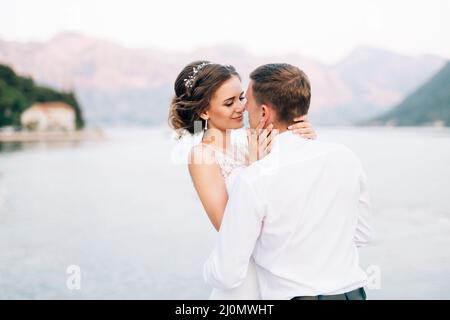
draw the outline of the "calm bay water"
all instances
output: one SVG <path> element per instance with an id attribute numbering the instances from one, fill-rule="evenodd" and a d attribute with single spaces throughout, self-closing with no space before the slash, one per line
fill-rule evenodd
<path id="1" fill-rule="evenodd" d="M 196 299 L 207 298 L 210 290 L 203 282 L 201 275 L 202 265 L 214 243 L 215 234 L 197 198 L 183 160 L 190 141 L 179 144 L 172 139 L 168 128 L 116 128 L 106 130 L 107 140 L 72 144 L 28 144 L 2 145 L 0 152 L 0 298 L 5 299 L 105 299 Z M 369 298 L 450 298 L 450 130 L 423 128 L 318 128 L 319 139 L 344 143 L 360 156 L 368 174 L 374 208 L 375 239 L 371 247 L 360 249 L 362 267 L 377 266 L 381 271 L 381 288 L 368 290 Z M 81 290 L 69 290 L 66 285 L 68 276 L 66 270 L 71 264 L 81 267 Z"/>

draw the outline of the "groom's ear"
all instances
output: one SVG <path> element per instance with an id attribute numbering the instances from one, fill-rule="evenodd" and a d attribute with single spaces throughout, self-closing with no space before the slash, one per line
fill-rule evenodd
<path id="1" fill-rule="evenodd" d="M 270 117 L 270 110 L 268 106 L 264 104 L 262 104 L 261 107 L 261 118 L 265 120 L 266 122 Z"/>

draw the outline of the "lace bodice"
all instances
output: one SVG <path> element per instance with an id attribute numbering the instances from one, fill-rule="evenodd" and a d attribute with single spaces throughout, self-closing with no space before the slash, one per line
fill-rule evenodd
<path id="1" fill-rule="evenodd" d="M 227 185 L 227 189 L 229 190 L 234 180 L 234 174 L 241 169 L 246 167 L 247 149 L 245 145 L 238 144 L 234 144 L 231 149 L 229 153 L 225 153 L 215 147 L 209 145 L 203 144 L 207 147 L 214 151 L 215 158 L 221 169 L 221 173 L 224 178 Z"/>

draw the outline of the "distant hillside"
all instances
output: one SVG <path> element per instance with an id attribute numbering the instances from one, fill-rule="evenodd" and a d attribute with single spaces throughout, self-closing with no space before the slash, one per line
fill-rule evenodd
<path id="1" fill-rule="evenodd" d="M 407 126 L 426 125 L 441 125 L 450 126 L 450 61 L 443 68 L 427 82 L 405 98 L 401 103 L 388 113 L 369 122 L 371 124 Z"/>
<path id="2" fill-rule="evenodd" d="M 8 66 L 0 64 L 0 127 L 9 126 L 20 127 L 20 114 L 34 102 L 40 102 L 61 101 L 66 103 L 74 108 L 76 116 L 76 127 L 79 129 L 84 126 L 84 121 L 80 107 L 73 92 L 60 92 L 47 87 L 36 85 L 32 78 L 19 76 Z"/>
<path id="3" fill-rule="evenodd" d="M 369 119 L 385 112 L 402 100 L 406 94 L 414 90 L 443 66 L 446 60 L 435 56 L 407 56 L 384 50 L 368 47 L 358 47 L 344 59 L 333 65 L 326 65 L 310 57 L 305 57 L 299 53 L 265 56 L 257 56 L 238 46 L 228 45 L 220 45 L 202 48 L 189 53 L 175 52 L 166 52 L 152 48 L 127 48 L 116 43 L 76 33 L 65 33 L 58 35 L 46 42 L 28 42 L 0 41 L 0 63 L 5 63 L 13 67 L 19 73 L 32 76 L 37 82 L 61 89 L 74 88 L 83 106 L 83 113 L 89 123 L 96 124 L 158 124 L 167 123 L 168 106 L 173 92 L 173 83 L 179 71 L 188 63 L 195 60 L 203 59 L 234 65 L 240 73 L 245 86 L 251 70 L 262 64 L 276 62 L 287 62 L 298 66 L 308 74 L 312 84 L 312 96 L 310 112 L 311 120 L 317 125 L 351 124 L 356 121 Z"/>

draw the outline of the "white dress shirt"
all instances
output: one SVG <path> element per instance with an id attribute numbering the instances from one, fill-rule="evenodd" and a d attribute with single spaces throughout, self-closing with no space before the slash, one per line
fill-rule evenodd
<path id="1" fill-rule="evenodd" d="M 271 153 L 261 160 L 242 170 L 232 188 L 222 222 L 216 246 L 204 266 L 204 281 L 217 288 L 227 289 L 238 287 L 245 279 L 250 258 L 253 254 L 256 265 L 262 299 L 290 299 L 295 296 L 307 296 L 341 294 L 365 286 L 367 281 L 367 274 L 360 268 L 357 247 L 368 243 L 370 234 L 369 219 L 370 205 L 365 175 L 359 160 L 346 146 L 304 139 L 288 131 L 275 136 Z"/>

